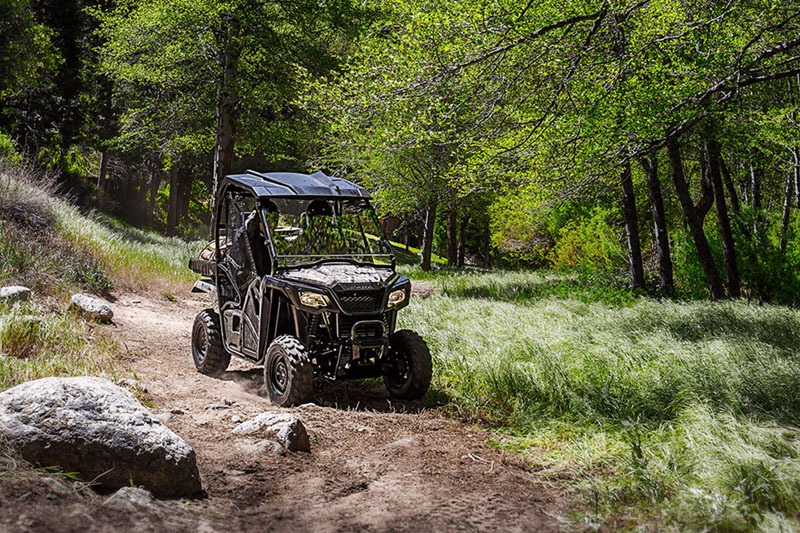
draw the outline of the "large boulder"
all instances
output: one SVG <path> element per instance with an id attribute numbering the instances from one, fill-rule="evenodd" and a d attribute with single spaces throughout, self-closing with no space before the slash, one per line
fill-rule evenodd
<path id="1" fill-rule="evenodd" d="M 46 378 L 21 384 L 0 394 L 0 440 L 7 442 L 28 461 L 43 467 L 57 466 L 67 472 L 77 472 L 84 481 L 94 481 L 103 487 L 114 488 L 133 485 L 143 486 L 158 497 L 179 497 L 201 493 L 201 484 L 194 451 L 184 440 L 162 424 L 128 392 L 103 379 L 88 377 L 73 378 Z"/>

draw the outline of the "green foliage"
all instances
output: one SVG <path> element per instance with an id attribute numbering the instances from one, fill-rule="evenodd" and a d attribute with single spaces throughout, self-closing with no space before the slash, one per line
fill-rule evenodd
<path id="1" fill-rule="evenodd" d="M 90 263 L 79 267 L 73 271 L 73 280 L 82 285 L 85 289 L 97 294 L 108 294 L 114 289 L 113 282 L 110 278 L 101 268 L 96 265 Z"/>
<path id="2" fill-rule="evenodd" d="M 0 133 L 0 163 L 4 165 L 12 165 L 16 166 L 22 164 L 22 156 L 19 154 L 13 141 L 9 136 L 1 132 Z"/>
<path id="3" fill-rule="evenodd" d="M 594 209 L 586 219 L 571 219 L 559 230 L 554 247 L 548 256 L 554 268 L 585 268 L 605 272 L 614 271 L 625 265 L 617 231 L 608 221 L 615 213 L 606 209 Z"/>
<path id="4" fill-rule="evenodd" d="M 122 127 L 118 142 L 122 149 L 142 148 L 161 152 L 168 167 L 179 154 L 208 154 L 214 145 L 216 123 L 215 114 L 226 98 L 231 98 L 236 110 L 237 149 L 239 154 L 266 154 L 274 162 L 293 155 L 289 153 L 298 132 L 304 132 L 303 123 L 291 121 L 294 100 L 306 75 L 323 73 L 336 66 L 335 48 L 340 39 L 359 24 L 359 10 L 347 0 L 324 2 L 309 0 L 294 3 L 264 2 L 257 5 L 244 1 L 150 0 L 146 2 L 125 1 L 108 10 L 95 9 L 91 12 L 100 20 L 102 69 L 118 83 L 117 89 L 127 103 L 121 117 Z M 226 56 L 234 67 L 226 70 Z"/>
<path id="5" fill-rule="evenodd" d="M 655 521 L 655 529 L 749 529 L 791 524 L 800 503 L 800 445 L 795 426 L 800 414 L 800 373 L 796 364 L 800 312 L 786 307 L 742 303 L 674 302 L 631 297 L 627 291 L 603 292 L 595 278 L 595 295 L 585 298 L 580 279 L 532 273 L 476 273 L 465 275 L 439 273 L 434 279 L 440 293 L 422 301 L 415 299 L 401 318 L 401 326 L 416 329 L 425 337 L 435 358 L 434 386 L 449 397 L 460 414 L 503 427 L 498 446 L 527 455 L 537 470 L 556 479 L 574 478 L 585 498 L 590 521 L 616 530 Z M 572 285 L 572 292 L 557 287 Z"/>
<path id="6" fill-rule="evenodd" d="M 784 254 L 779 249 L 779 229 L 776 224 L 768 225 L 764 223 L 766 213 L 754 212 L 749 208 L 744 210 L 736 220 L 736 242 L 742 258 L 740 262 L 742 279 L 753 298 L 788 305 L 800 305 L 800 253 L 796 236 L 798 220 L 797 213 L 793 214 L 787 238 L 788 248 Z"/>

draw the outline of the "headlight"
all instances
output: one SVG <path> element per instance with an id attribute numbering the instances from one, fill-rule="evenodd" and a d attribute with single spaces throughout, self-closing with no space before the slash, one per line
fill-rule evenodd
<path id="1" fill-rule="evenodd" d="M 301 304 L 308 307 L 317 308 L 326 307 L 329 303 L 329 299 L 325 295 L 313 292 L 299 291 L 299 300 Z"/>
<path id="2" fill-rule="evenodd" d="M 388 307 L 394 307 L 402 303 L 406 300 L 406 289 L 400 289 L 394 291 L 389 294 L 388 301 Z"/>

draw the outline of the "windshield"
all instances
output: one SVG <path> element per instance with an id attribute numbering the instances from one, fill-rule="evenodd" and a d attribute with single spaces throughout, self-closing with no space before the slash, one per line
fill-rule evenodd
<path id="1" fill-rule="evenodd" d="M 274 247 L 278 267 L 338 258 L 373 264 L 387 265 L 392 263 L 392 252 L 384 238 L 381 227 L 372 207 L 363 200 L 317 200 L 273 199 L 264 203 L 264 209 Z"/>

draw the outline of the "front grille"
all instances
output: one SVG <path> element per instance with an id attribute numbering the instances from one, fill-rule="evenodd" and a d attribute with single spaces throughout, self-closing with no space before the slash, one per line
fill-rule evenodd
<path id="1" fill-rule="evenodd" d="M 350 337 L 353 325 L 364 320 L 379 320 L 383 322 L 387 331 L 389 326 L 386 314 L 367 317 L 352 317 L 340 314 L 338 317 L 339 337 Z M 358 329 L 357 334 L 362 337 L 380 337 L 385 329 L 376 324 L 364 324 Z"/>
<path id="2" fill-rule="evenodd" d="M 371 291 L 344 291 L 337 294 L 338 299 L 344 312 L 349 314 L 358 313 L 374 313 L 380 310 L 383 300 L 384 290 L 373 290 Z"/>

